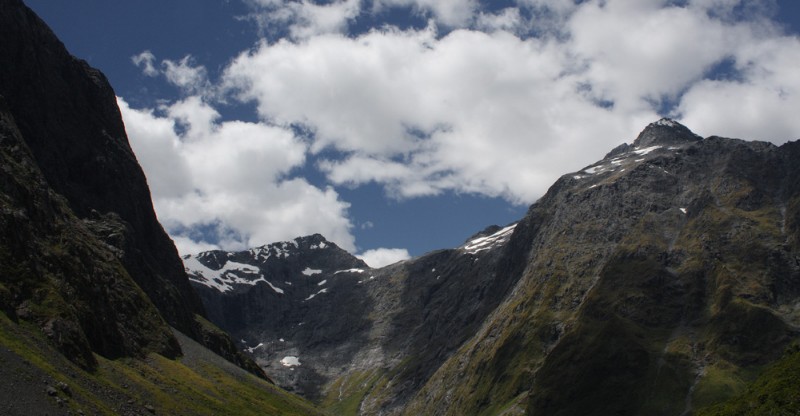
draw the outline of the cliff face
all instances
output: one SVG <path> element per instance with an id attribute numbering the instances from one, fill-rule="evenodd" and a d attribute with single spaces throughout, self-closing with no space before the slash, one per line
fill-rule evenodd
<path id="1" fill-rule="evenodd" d="M 202 305 L 189 286 L 174 245 L 159 224 L 154 213 L 145 177 L 129 146 L 113 90 L 104 76 L 83 61 L 71 56 L 47 26 L 19 0 L 9 0 L 0 5 L 0 60 L 6 64 L 0 66 L 0 90 L 21 137 L 44 178 L 53 191 L 64 197 L 70 209 L 91 228 L 97 237 L 114 247 L 125 269 L 153 302 L 169 324 L 190 335 L 199 335 L 194 314 L 204 315 Z"/>
<path id="2" fill-rule="evenodd" d="M 4 100 L 0 98 L 0 226 L 0 305 L 8 317 L 34 322 L 63 354 L 83 368 L 94 369 L 97 363 L 92 353 L 96 352 L 106 357 L 139 356 L 151 351 L 170 357 L 180 354 L 180 349 L 167 324 L 147 297 L 136 284 L 118 259 L 116 250 L 99 240 L 91 230 L 90 224 L 77 218 L 69 208 L 66 200 L 51 189 L 35 162 Z"/>
<path id="3" fill-rule="evenodd" d="M 238 351 L 228 336 L 204 321 L 205 311 L 196 293 L 191 288 L 176 249 L 155 216 L 146 180 L 128 142 L 114 93 L 103 74 L 71 55 L 43 22 L 19 0 L 11 0 L 0 3 L 0 102 L 3 161 L 2 209 L 0 257 L 3 310 L 11 316 L 38 322 L 66 356 L 90 368 L 95 365 L 92 351 L 109 358 L 157 352 L 172 358 L 180 354 L 180 348 L 168 326 L 173 327 L 261 377 L 266 375 Z"/>

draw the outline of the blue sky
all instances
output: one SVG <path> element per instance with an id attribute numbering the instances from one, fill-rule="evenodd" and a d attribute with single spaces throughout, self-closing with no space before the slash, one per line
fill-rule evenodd
<path id="1" fill-rule="evenodd" d="M 513 223 L 561 175 L 589 165 L 619 143 L 632 141 L 644 126 L 662 116 L 672 116 L 700 134 L 768 140 L 778 144 L 800 137 L 800 75 L 799 5 L 794 1 L 714 0 L 608 0 L 604 1 L 526 0 L 483 2 L 476 0 L 335 0 L 326 2 L 269 0 L 188 1 L 184 0 L 131 2 L 26 0 L 75 54 L 106 73 L 117 94 L 131 143 L 146 172 L 159 218 L 184 255 L 210 248 L 241 249 L 319 232 L 375 266 L 435 249 L 453 247 L 487 225 Z"/>

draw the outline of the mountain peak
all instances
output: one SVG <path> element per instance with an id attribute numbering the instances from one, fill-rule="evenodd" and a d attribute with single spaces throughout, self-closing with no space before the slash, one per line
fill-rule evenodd
<path id="1" fill-rule="evenodd" d="M 674 120 L 667 118 L 663 118 L 648 125 L 638 136 L 632 145 L 635 147 L 646 147 L 656 145 L 672 145 L 696 142 L 703 139 L 685 126 Z"/>

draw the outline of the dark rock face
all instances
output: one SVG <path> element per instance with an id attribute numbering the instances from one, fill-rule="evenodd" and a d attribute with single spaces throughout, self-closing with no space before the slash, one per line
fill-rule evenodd
<path id="1" fill-rule="evenodd" d="M 99 240 L 86 223 L 75 216 L 64 199 L 50 188 L 34 160 L 4 101 L 0 98 L 0 304 L 8 317 L 33 322 L 67 358 L 87 369 L 95 368 L 96 362 L 92 352 L 111 358 L 140 355 L 152 351 L 170 357 L 180 355 L 180 349 L 169 328 L 154 306 L 132 279 L 118 259 L 116 251 Z"/>
<path id="2" fill-rule="evenodd" d="M 203 315 L 202 305 L 187 282 L 174 246 L 156 219 L 145 177 L 129 146 L 114 93 L 103 74 L 70 55 L 46 25 L 19 0 L 10 0 L 0 5 L 0 57 L 3 62 L 14 64 L 0 66 L 0 93 L 4 98 L 20 132 L 45 178 L 54 191 L 66 198 L 70 208 L 78 217 L 95 223 L 95 229 L 114 228 L 121 230 L 114 241 L 105 241 L 116 246 L 126 269 L 150 298 L 170 324 L 187 334 L 198 334 L 193 314 Z"/>
<path id="3" fill-rule="evenodd" d="M 204 309 L 196 293 L 192 290 L 174 245 L 156 219 L 145 177 L 130 148 L 113 91 L 102 73 L 70 55 L 48 27 L 19 0 L 2 1 L 0 8 L 0 102 L 0 141 L 3 153 L 2 212 L 0 250 L 0 304 L 7 315 L 38 322 L 47 336 L 71 359 L 90 369 L 94 364 L 93 351 L 109 358 L 142 354 L 153 350 L 171 358 L 180 355 L 180 348 L 167 324 L 216 349 L 228 358 L 251 369 L 260 377 L 267 377 L 247 358 L 236 352 L 228 336 L 203 321 Z"/>

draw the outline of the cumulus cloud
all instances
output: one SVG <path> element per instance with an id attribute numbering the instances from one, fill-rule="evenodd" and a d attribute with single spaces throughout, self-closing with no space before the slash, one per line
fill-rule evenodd
<path id="1" fill-rule="evenodd" d="M 681 6 L 665 0 L 636 2 L 617 0 L 583 2 L 519 0 L 519 9 L 533 10 L 532 19 L 549 18 L 564 22 L 560 33 L 543 32 L 538 36 L 522 36 L 512 28 L 519 23 L 519 11 L 505 9 L 491 15 L 480 15 L 476 24 L 487 30 L 457 29 L 440 36 L 434 23 L 422 30 L 386 28 L 351 37 L 340 34 L 317 35 L 300 42 L 264 42 L 237 57 L 222 75 L 226 89 L 237 92 L 239 100 L 255 102 L 262 118 L 283 125 L 304 125 L 313 135 L 310 150 L 315 153 L 331 148 L 346 156 L 322 160 L 318 165 L 334 184 L 358 186 L 372 181 L 384 185 L 389 194 L 399 198 L 432 195 L 449 191 L 501 196 L 515 203 L 532 203 L 560 174 L 579 169 L 595 160 L 618 143 L 632 140 L 643 126 L 663 115 L 679 116 L 691 125 L 714 100 L 725 101 L 725 94 L 746 94 L 757 103 L 777 107 L 795 90 L 790 76 L 766 75 L 774 68 L 791 68 L 796 42 L 776 42 L 771 53 L 757 54 L 766 39 L 780 39 L 764 19 L 739 20 L 710 13 L 710 8 L 723 0 L 690 2 Z M 739 132 L 763 131 L 771 118 L 764 107 L 728 126 Z M 732 59 L 744 83 L 709 81 L 717 67 Z M 798 129 L 794 118 L 781 115 L 774 134 L 787 134 Z M 413 5 L 424 8 L 427 3 L 396 0 L 381 2 L 388 6 Z M 724 1 L 726 5 L 740 11 L 743 1 Z M 764 102 L 769 91 L 774 99 Z"/>
<path id="2" fill-rule="evenodd" d="M 348 24 L 360 14 L 361 8 L 361 0 L 339 0 L 324 4 L 319 4 L 308 0 L 296 1 L 253 0 L 249 1 L 257 10 L 248 17 L 253 20 L 266 32 L 274 31 L 274 27 L 286 27 L 292 39 L 305 39 L 316 35 L 332 33 L 340 33 L 346 31 Z"/>
<path id="3" fill-rule="evenodd" d="M 685 122 L 702 134 L 757 139 L 781 143 L 787 140 L 800 138 L 800 123 L 794 113 L 800 104 L 800 82 L 794 69 L 800 67 L 800 40 L 796 37 L 774 37 L 751 43 L 747 47 L 737 50 L 734 56 L 736 69 L 740 76 L 732 79 L 706 80 L 692 85 L 682 99 L 678 110 Z"/>
<path id="4" fill-rule="evenodd" d="M 505 31 L 487 33 L 458 29 L 439 39 L 432 28 L 405 31 L 394 30 L 374 31 L 355 38 L 331 35 L 315 37 L 304 42 L 262 43 L 259 47 L 236 58 L 223 75 L 228 88 L 238 91 L 240 100 L 254 100 L 262 117 L 284 125 L 303 124 L 315 133 L 311 151 L 333 148 L 348 155 L 345 159 L 325 160 L 318 165 L 334 183 L 355 186 L 373 181 L 385 185 L 391 194 L 401 197 L 431 195 L 450 190 L 506 197 L 515 202 L 531 202 L 540 195 L 559 173 L 587 165 L 610 146 L 634 134 L 636 129 L 657 116 L 647 108 L 623 114 L 598 106 L 580 91 L 577 77 L 565 70 L 571 67 L 573 59 L 558 43 L 536 39 L 521 39 Z"/>
<path id="5" fill-rule="evenodd" d="M 305 164 L 307 145 L 290 130 L 265 124 L 236 121 L 221 121 L 218 112 L 199 97 L 192 96 L 156 110 L 131 108 L 121 97 L 118 101 L 132 146 L 146 174 L 154 195 L 154 203 L 158 216 L 183 251 L 218 246 L 226 250 L 241 249 L 319 232 L 349 251 L 356 250 L 347 213 L 348 206 L 332 188 L 319 189 L 301 178 L 290 177 L 290 171 Z"/>
<path id="6" fill-rule="evenodd" d="M 368 250 L 356 256 L 368 264 L 371 268 L 380 268 L 401 261 L 409 259 L 411 257 L 409 253 L 406 249 L 386 248 L 380 248 L 376 249 Z"/>
<path id="7" fill-rule="evenodd" d="M 255 18 L 275 33 L 232 59 L 215 81 L 190 57 L 159 61 L 147 50 L 131 59 L 149 76 L 160 74 L 184 91 L 186 98 L 155 110 L 131 109 L 121 102 L 134 146 L 152 182 L 159 215 L 180 239 L 195 229 L 213 230 L 223 245 L 262 243 L 320 231 L 346 249 L 355 248 L 346 206 L 333 188 L 317 188 L 290 173 L 300 167 L 319 169 L 335 187 L 378 183 L 394 198 L 410 198 L 451 192 L 501 196 L 513 203 L 528 204 L 540 197 L 559 175 L 583 168 L 623 141 L 631 142 L 644 126 L 662 116 L 674 116 L 699 133 L 782 141 L 799 137 L 800 119 L 791 113 L 800 105 L 800 84 L 794 70 L 800 65 L 800 39 L 785 35 L 771 19 L 775 3 L 751 0 L 609 0 L 571 1 L 519 0 L 497 11 L 484 7 L 476 0 L 381 0 L 361 2 L 356 0 L 314 1 L 251 0 Z M 386 25 L 349 35 L 349 27 L 366 13 L 376 20 L 386 8 L 409 8 L 430 20 L 427 28 L 403 29 Z M 215 97 L 256 106 L 261 123 L 225 121 L 207 101 Z"/>

